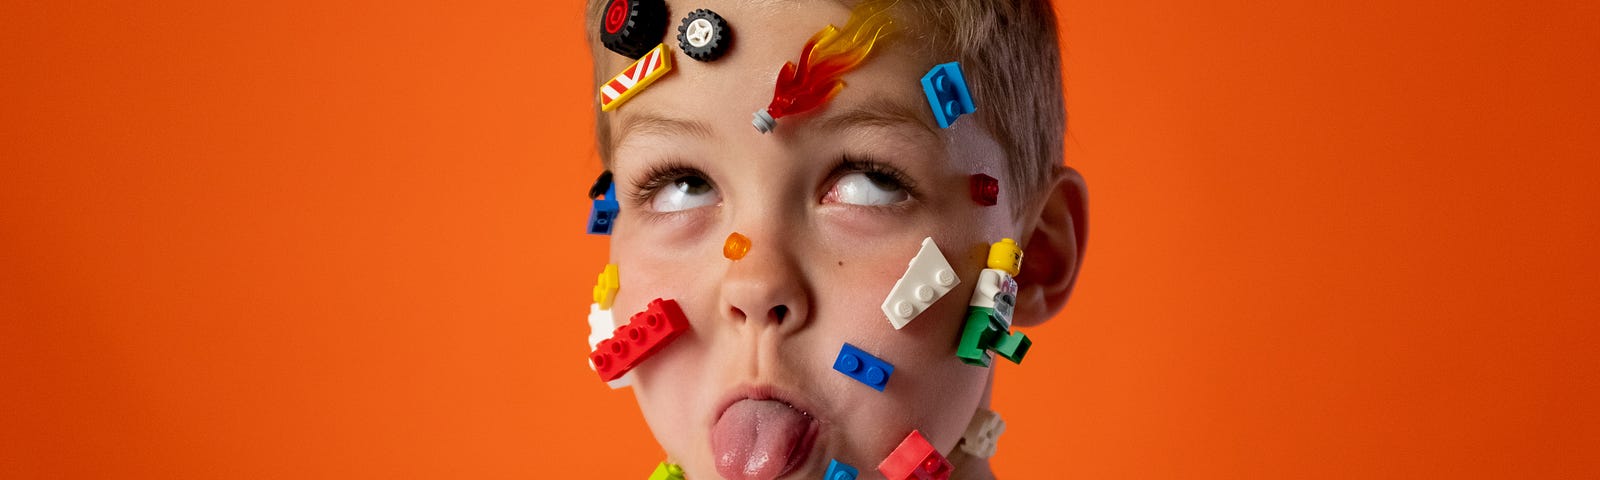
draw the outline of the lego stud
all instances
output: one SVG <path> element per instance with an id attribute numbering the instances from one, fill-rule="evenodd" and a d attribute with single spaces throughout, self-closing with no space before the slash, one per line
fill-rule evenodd
<path id="1" fill-rule="evenodd" d="M 698 61 L 707 62 L 717 59 L 726 52 L 732 40 L 732 33 L 724 19 L 719 15 L 708 9 L 698 9 L 690 12 L 682 21 L 678 29 L 678 39 L 680 48 L 687 56 Z"/>
<path id="2" fill-rule="evenodd" d="M 923 311 L 924 311 L 961 281 L 931 237 L 923 239 L 921 248 L 915 257 L 909 262 L 907 271 L 895 284 L 881 306 L 882 311 L 896 329 L 901 329 Z"/>
<path id="3" fill-rule="evenodd" d="M 611 112 L 671 70 L 671 49 L 665 44 L 658 44 L 653 48 L 647 54 L 626 68 L 601 87 L 599 96 L 603 112 Z"/>
<path id="4" fill-rule="evenodd" d="M 1020 266 L 1023 256 L 1023 252 L 1019 245 L 1011 238 L 1003 238 L 1002 240 L 991 245 L 986 263 L 988 268 L 1001 270 L 1014 277 L 1020 273 Z"/>
<path id="5" fill-rule="evenodd" d="M 637 59 L 642 56 L 664 36 L 668 21 L 667 10 L 664 0 L 610 0 L 607 4 L 600 26 L 600 38 L 605 47 L 628 58 Z"/>
<path id="6" fill-rule="evenodd" d="M 859 474 L 859 470 L 852 466 L 841 462 L 835 459 L 831 459 L 824 476 L 824 480 L 856 480 Z"/>
<path id="7" fill-rule="evenodd" d="M 749 250 L 751 245 L 749 239 L 741 234 L 734 232 L 729 235 L 726 240 L 723 251 L 725 258 L 736 261 L 742 259 Z"/>
<path id="8" fill-rule="evenodd" d="M 846 342 L 842 348 L 834 364 L 834 369 L 881 392 L 885 389 L 887 381 L 894 369 L 893 365 L 869 354 Z"/>
<path id="9" fill-rule="evenodd" d="M 969 183 L 970 193 L 973 200 L 980 205 L 985 206 L 993 206 L 997 204 L 998 199 L 999 187 L 997 179 L 981 173 L 971 175 Z"/>
<path id="10" fill-rule="evenodd" d="M 959 116 L 974 112 L 975 107 L 958 62 L 950 62 L 935 66 L 922 78 L 921 83 L 936 120 L 941 128 L 949 128 Z"/>

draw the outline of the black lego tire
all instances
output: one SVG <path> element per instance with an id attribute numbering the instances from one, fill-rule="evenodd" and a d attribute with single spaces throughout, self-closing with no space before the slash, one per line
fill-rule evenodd
<path id="1" fill-rule="evenodd" d="M 719 15 L 708 9 L 697 9 L 685 16 L 679 25 L 677 37 L 680 49 L 689 57 L 698 61 L 707 62 L 717 59 L 727 51 L 732 40 L 732 33 L 726 21 Z M 691 25 L 696 29 L 696 35 L 690 36 Z"/>
<path id="2" fill-rule="evenodd" d="M 600 37 L 602 42 L 609 50 L 633 59 L 638 59 L 660 43 L 666 32 L 667 22 L 667 9 L 663 0 L 609 0 L 601 15 L 600 24 Z"/>

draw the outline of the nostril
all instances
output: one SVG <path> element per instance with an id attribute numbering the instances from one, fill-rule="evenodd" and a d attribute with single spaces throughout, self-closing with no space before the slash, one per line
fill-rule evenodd
<path id="1" fill-rule="evenodd" d="M 774 319 L 778 322 L 782 322 L 786 317 L 789 311 L 787 307 L 783 305 L 780 305 L 773 308 L 772 312 Z"/>

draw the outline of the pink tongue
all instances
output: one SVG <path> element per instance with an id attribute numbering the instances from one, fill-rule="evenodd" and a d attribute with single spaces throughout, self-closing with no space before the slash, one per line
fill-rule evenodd
<path id="1" fill-rule="evenodd" d="M 714 426 L 711 433 L 711 440 L 719 474 L 726 478 L 751 480 L 755 479 L 770 480 L 782 475 L 790 466 L 791 456 L 805 437 L 812 420 L 790 406 L 778 401 L 745 399 L 735 403 L 728 408 Z"/>

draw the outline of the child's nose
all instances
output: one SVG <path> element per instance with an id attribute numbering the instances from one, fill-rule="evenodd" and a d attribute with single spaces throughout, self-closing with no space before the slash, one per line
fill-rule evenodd
<path id="1" fill-rule="evenodd" d="M 726 308 L 725 315 L 731 320 L 747 326 L 774 326 L 786 331 L 798 330 L 806 323 L 810 305 L 808 291 L 804 276 L 793 259 L 769 244 L 766 249 L 754 240 L 747 255 L 729 265 L 721 285 L 721 296 Z"/>

